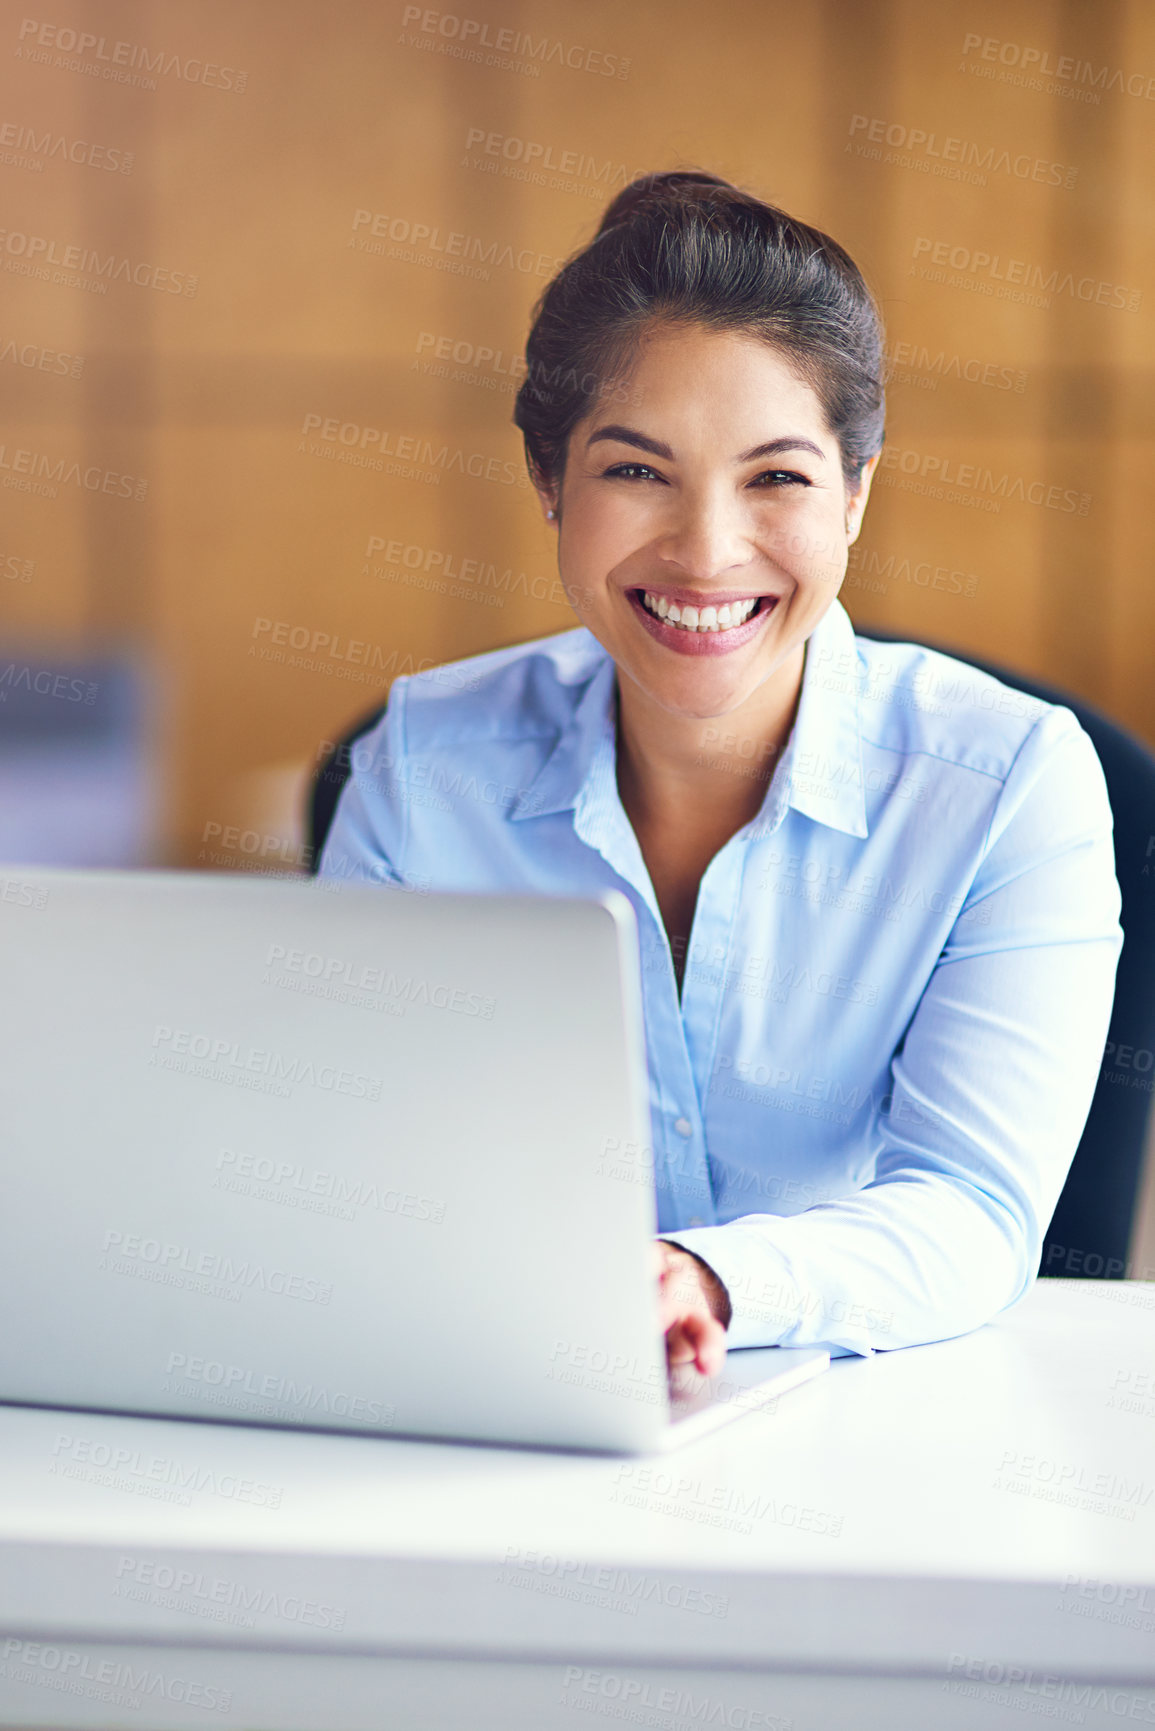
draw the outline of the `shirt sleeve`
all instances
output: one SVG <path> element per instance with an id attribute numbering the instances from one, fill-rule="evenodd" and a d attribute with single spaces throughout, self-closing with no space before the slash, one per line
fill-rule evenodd
<path id="1" fill-rule="evenodd" d="M 404 777 L 405 675 L 393 680 L 385 712 L 370 731 L 354 742 L 350 751 L 350 775 L 339 797 L 318 865 L 318 877 L 387 884 L 401 884 L 408 815 Z"/>
<path id="2" fill-rule="evenodd" d="M 826 1346 L 837 1355 L 916 1345 L 967 1333 L 1024 1298 L 1037 1276 L 1043 1240 L 1089 1113 L 1110 1020 L 1121 935 L 1110 804 L 1101 767 L 1090 740 L 1070 710 L 1054 705 L 1036 722 L 1013 763 L 993 812 L 979 866 L 967 890 L 960 911 L 890 1066 L 891 1089 L 874 1122 L 877 1156 L 871 1180 L 856 1192 L 789 1217 L 752 1213 L 725 1224 L 660 1234 L 705 1260 L 727 1287 L 733 1311 L 727 1342 L 732 1346 Z"/>

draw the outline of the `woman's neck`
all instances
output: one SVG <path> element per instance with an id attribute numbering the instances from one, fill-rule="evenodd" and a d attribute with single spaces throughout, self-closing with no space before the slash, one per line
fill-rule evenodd
<path id="1" fill-rule="evenodd" d="M 689 824 L 709 835 L 735 832 L 758 813 L 790 734 L 800 697 L 804 656 L 801 648 L 796 661 L 778 671 L 740 708 L 723 717 L 701 718 L 673 714 L 655 704 L 635 682 L 619 673 L 616 682 L 617 724 L 617 773 L 620 798 L 633 825 L 652 831 Z"/>

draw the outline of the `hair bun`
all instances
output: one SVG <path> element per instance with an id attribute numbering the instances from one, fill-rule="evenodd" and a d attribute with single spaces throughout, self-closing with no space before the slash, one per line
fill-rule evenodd
<path id="1" fill-rule="evenodd" d="M 838 442 L 844 481 L 857 488 L 866 463 L 883 448 L 885 407 L 882 322 L 877 306 L 854 260 L 829 236 L 713 172 L 692 165 L 638 175 L 609 201 L 596 236 L 568 258 L 537 300 L 526 346 L 526 371 L 517 394 L 512 420 L 522 431 L 529 476 L 542 488 L 560 488 L 572 431 L 608 394 L 619 402 L 644 333 L 665 323 L 736 332 L 777 349 L 817 396 L 825 426 Z"/>
<path id="2" fill-rule="evenodd" d="M 729 199 L 742 199 L 745 195 L 725 179 L 705 171 L 691 170 L 671 170 L 642 175 L 622 189 L 606 209 L 597 233 L 597 237 L 620 224 L 629 222 L 657 208 L 690 202 L 699 204 L 714 202 L 713 195 L 720 191 Z"/>

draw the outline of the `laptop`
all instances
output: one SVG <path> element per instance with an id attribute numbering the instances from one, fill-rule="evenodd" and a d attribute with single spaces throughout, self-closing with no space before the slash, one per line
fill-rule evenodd
<path id="1" fill-rule="evenodd" d="M 436 893 L 281 876 L 0 867 L 0 1114 L 4 1203 L 0 1231 L 0 1400 L 16 1403 L 625 1454 L 659 1453 L 767 1404 L 829 1366 L 825 1349 L 732 1350 L 716 1378 L 667 1367 L 650 1246 L 657 1229 L 653 1177 L 644 1166 L 624 1178 L 614 1150 L 650 1143 L 637 929 L 631 904 L 616 890 L 591 898 Z"/>

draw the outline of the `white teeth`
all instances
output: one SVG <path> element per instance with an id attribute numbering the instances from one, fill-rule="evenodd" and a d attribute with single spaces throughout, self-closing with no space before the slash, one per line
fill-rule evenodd
<path id="1" fill-rule="evenodd" d="M 717 607 L 707 606 L 700 610 L 690 604 L 682 608 L 664 598 L 643 590 L 644 605 L 655 615 L 683 629 L 700 632 L 711 632 L 730 629 L 742 624 L 750 615 L 757 603 L 757 596 Z"/>

